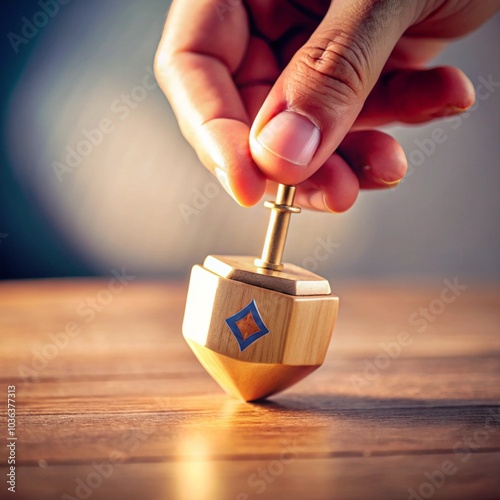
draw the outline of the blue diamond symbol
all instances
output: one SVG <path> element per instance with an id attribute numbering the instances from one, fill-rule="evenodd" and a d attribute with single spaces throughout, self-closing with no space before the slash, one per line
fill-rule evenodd
<path id="1" fill-rule="evenodd" d="M 257 340 L 268 333 L 269 333 L 269 329 L 265 325 L 256 305 L 255 300 L 253 300 L 239 311 L 225 320 L 226 323 L 235 337 L 239 345 L 241 352 Z"/>

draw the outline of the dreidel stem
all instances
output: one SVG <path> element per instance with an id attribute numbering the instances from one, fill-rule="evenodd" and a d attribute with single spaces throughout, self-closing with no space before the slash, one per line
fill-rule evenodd
<path id="1" fill-rule="evenodd" d="M 293 213 L 299 213 L 301 209 L 293 205 L 295 195 L 296 187 L 288 185 L 279 184 L 275 202 L 265 202 L 265 206 L 271 209 L 270 219 L 261 258 L 255 260 L 256 267 L 277 271 L 283 270 L 282 258 L 291 215 Z"/>

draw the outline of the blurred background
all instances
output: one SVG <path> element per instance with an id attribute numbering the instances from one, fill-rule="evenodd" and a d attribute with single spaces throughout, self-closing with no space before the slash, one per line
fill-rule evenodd
<path id="1" fill-rule="evenodd" d="M 248 210 L 237 206 L 202 166 L 179 132 L 175 119 L 152 74 L 153 58 L 170 2 L 162 0 L 51 1 L 13 1 L 2 7 L 2 90 L 0 196 L 0 279 L 66 276 L 110 275 L 112 269 L 124 267 L 135 275 L 172 279 L 187 278 L 190 267 L 211 253 L 259 255 L 267 224 L 268 211 L 260 206 Z M 482 91 L 482 98 L 464 115 L 418 127 L 394 127 L 388 130 L 401 142 L 411 162 L 407 177 L 394 191 L 362 192 L 354 208 L 341 216 L 305 212 L 293 218 L 285 259 L 332 278 L 462 277 L 497 282 L 500 275 L 499 116 L 500 86 L 483 82 L 500 82 L 500 18 L 499 14 L 474 34 L 452 45 L 434 63 L 458 65 Z"/>

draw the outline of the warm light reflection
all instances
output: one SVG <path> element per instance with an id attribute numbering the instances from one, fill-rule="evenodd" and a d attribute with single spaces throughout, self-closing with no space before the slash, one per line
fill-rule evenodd
<path id="1" fill-rule="evenodd" d="M 216 498 L 221 498 L 217 482 L 218 479 L 217 470 L 219 466 L 218 462 L 213 461 L 213 451 L 212 444 L 206 436 L 199 434 L 194 434 L 183 437 L 179 444 L 178 455 L 178 461 L 176 465 L 177 472 L 174 479 L 175 483 L 174 489 L 175 493 L 174 498 L 181 500 L 212 500 Z"/>

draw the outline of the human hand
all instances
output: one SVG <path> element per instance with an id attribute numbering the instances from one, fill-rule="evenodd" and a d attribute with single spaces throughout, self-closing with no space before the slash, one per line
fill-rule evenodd
<path id="1" fill-rule="evenodd" d="M 360 188 L 372 189 L 396 186 L 407 170 L 406 159 L 402 148 L 393 138 L 373 127 L 394 122 L 416 124 L 466 110 L 474 102 L 474 88 L 466 76 L 455 67 L 426 68 L 426 64 L 452 39 L 465 35 L 479 26 L 500 7 L 499 0 L 341 0 L 252 0 L 179 0 L 173 2 L 156 56 L 155 67 L 158 81 L 170 101 L 184 135 L 196 151 L 203 164 L 216 175 L 226 189 L 241 205 L 251 206 L 261 198 L 265 190 L 273 191 L 277 182 L 297 185 L 297 204 L 306 208 L 335 212 L 345 211 L 354 203 Z"/>

